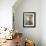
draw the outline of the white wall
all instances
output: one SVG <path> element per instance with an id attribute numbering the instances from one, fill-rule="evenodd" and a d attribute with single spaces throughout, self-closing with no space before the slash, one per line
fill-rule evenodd
<path id="1" fill-rule="evenodd" d="M 42 0 L 41 3 L 41 21 L 40 19 L 41 23 L 41 34 L 42 46 L 46 46 L 46 0 Z"/>
<path id="2" fill-rule="evenodd" d="M 45 0 L 23 0 L 21 4 L 20 2 L 21 5 L 17 5 L 18 7 L 19 8 L 13 7 L 14 11 L 13 9 L 14 13 L 14 15 L 15 23 L 14 21 L 15 25 L 15 29 L 19 31 L 17 32 L 22 32 L 23 33 L 23 37 L 26 38 L 33 40 L 34 40 L 34 41 L 36 45 L 37 46 L 46 46 L 46 35 L 45 37 L 46 33 L 46 4 L 45 6 L 46 2 Z M 36 28 L 24 28 L 23 25 L 23 12 L 29 12 L 27 11 L 32 12 L 36 12 Z M 15 3 L 14 6 L 16 6 Z"/>
<path id="3" fill-rule="evenodd" d="M 12 29 L 12 7 L 16 1 L 17 0 L 0 0 L 0 27 L 8 27 L 6 28 Z"/>
<path id="4" fill-rule="evenodd" d="M 23 33 L 23 37 L 29 39 L 34 40 L 36 45 L 37 46 L 41 46 L 41 33 L 40 24 L 41 22 L 40 21 L 41 9 L 41 1 L 39 0 L 23 0 L 23 2 L 21 3 L 22 4 L 17 7 L 19 8 L 15 10 L 14 14 L 15 18 L 14 16 L 15 22 L 15 29 L 19 31 L 17 32 L 22 32 Z M 36 28 L 24 28 L 23 25 L 23 12 L 36 12 Z M 14 6 L 15 6 L 15 5 L 14 4 Z"/>

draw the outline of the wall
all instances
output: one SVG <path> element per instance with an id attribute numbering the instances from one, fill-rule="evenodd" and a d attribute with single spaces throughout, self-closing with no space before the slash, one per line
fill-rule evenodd
<path id="1" fill-rule="evenodd" d="M 42 46 L 46 46 L 46 0 L 42 0 L 41 3 L 41 15 L 40 18 L 41 16 L 40 22 L 41 20 L 40 24 L 41 22 L 40 26 L 41 24 L 41 34 Z"/>
<path id="2" fill-rule="evenodd" d="M 0 27 L 8 27 L 6 28 L 12 29 L 12 7 L 16 1 L 17 0 L 0 0 Z"/>
<path id="3" fill-rule="evenodd" d="M 18 32 L 22 32 L 23 34 L 24 39 L 27 39 L 25 38 L 33 40 L 35 42 L 36 46 L 41 46 L 41 22 L 42 24 L 41 19 L 41 0 L 23 0 L 21 4 L 20 2 L 20 5 L 16 5 L 19 7 L 17 8 L 13 7 L 14 15 L 15 23 L 14 21 L 15 27 L 15 32 L 17 29 Z M 36 12 L 36 28 L 24 28 L 23 25 L 23 12 Z M 16 6 L 15 4 L 14 6 Z M 15 9 L 16 9 L 16 10 L 15 11 Z"/>

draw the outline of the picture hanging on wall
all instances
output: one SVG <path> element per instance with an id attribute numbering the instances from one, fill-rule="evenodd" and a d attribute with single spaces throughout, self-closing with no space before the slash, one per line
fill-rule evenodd
<path id="1" fill-rule="evenodd" d="M 36 12 L 23 12 L 23 27 L 32 27 L 30 28 L 36 27 Z"/>

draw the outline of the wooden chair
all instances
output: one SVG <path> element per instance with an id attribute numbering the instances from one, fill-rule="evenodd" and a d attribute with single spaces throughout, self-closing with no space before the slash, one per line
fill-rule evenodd
<path id="1" fill-rule="evenodd" d="M 35 46 L 35 43 L 31 40 L 26 40 L 25 42 L 25 46 Z"/>
<path id="2" fill-rule="evenodd" d="M 15 33 L 15 38 L 16 46 L 21 46 L 22 42 L 22 33 Z"/>

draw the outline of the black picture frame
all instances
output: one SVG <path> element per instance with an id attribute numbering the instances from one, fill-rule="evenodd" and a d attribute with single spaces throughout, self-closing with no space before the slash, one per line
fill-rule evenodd
<path id="1" fill-rule="evenodd" d="M 23 27 L 29 27 L 33 28 L 36 27 L 36 12 L 23 12 Z"/>

